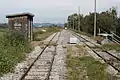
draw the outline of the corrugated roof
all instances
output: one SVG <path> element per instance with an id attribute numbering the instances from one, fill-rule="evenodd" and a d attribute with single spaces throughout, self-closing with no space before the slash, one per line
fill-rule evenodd
<path id="1" fill-rule="evenodd" d="M 28 16 L 33 17 L 35 16 L 31 13 L 27 13 L 29 12 L 25 13 L 20 13 L 7 15 L 6 18 L 9 18 L 22 16 Z"/>

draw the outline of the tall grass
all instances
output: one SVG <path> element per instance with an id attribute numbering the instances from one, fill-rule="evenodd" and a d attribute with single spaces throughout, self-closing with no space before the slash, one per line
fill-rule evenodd
<path id="1" fill-rule="evenodd" d="M 19 32 L 9 32 L 7 33 L 6 33 L 1 36 L 0 43 L 0 75 L 2 75 L 9 72 L 13 71 L 14 68 L 16 64 L 25 59 L 25 53 L 30 52 L 32 48 L 30 46 L 26 39 L 25 40 L 24 35 Z"/>

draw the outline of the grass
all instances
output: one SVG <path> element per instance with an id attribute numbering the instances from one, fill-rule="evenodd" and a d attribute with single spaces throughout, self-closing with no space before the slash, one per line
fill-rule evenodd
<path id="1" fill-rule="evenodd" d="M 28 42 L 24 38 L 21 34 L 17 33 L 12 33 L 8 32 L 10 33 L 6 33 L 0 36 L 1 40 L 0 38 L 0 76 L 9 72 L 13 72 L 13 71 L 15 67 L 15 65 L 25 59 L 26 55 L 26 53 L 29 53 L 32 49 Z"/>
<path id="2" fill-rule="evenodd" d="M 41 41 L 45 39 L 54 33 L 60 31 L 60 28 L 56 27 L 49 27 L 47 28 L 41 28 L 38 30 L 34 32 L 34 41 Z M 43 32 L 42 29 L 46 30 L 46 32 Z"/>
<path id="3" fill-rule="evenodd" d="M 80 32 L 76 30 L 74 30 L 75 32 L 86 36 L 91 37 L 92 35 L 85 32 L 80 31 Z"/>
<path id="4" fill-rule="evenodd" d="M 105 72 L 106 66 L 106 64 L 103 64 L 98 61 L 97 61 L 93 58 L 90 56 L 82 56 L 84 57 L 78 56 L 72 56 L 74 53 L 75 52 L 71 50 L 71 47 L 68 47 L 67 50 L 68 56 L 67 54 L 67 59 L 66 64 L 67 62 L 67 68 L 68 72 L 67 75 L 68 73 L 67 80 L 108 80 L 108 75 L 106 71 Z"/>
<path id="5" fill-rule="evenodd" d="M 115 51 L 120 52 L 120 45 L 119 44 L 111 43 L 110 44 L 106 44 L 102 45 L 102 49 L 109 51 L 110 50 L 117 50 Z"/>
<path id="6" fill-rule="evenodd" d="M 0 36 L 2 36 L 4 33 L 5 32 L 0 32 Z"/>
<path id="7" fill-rule="evenodd" d="M 0 28 L 0 36 L 1 36 L 7 32 L 8 30 L 9 29 L 4 29 Z"/>

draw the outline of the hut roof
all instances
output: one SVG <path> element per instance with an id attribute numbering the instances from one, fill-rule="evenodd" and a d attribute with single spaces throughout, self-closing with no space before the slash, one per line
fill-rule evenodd
<path id="1" fill-rule="evenodd" d="M 28 16 L 33 17 L 35 16 L 31 13 L 20 13 L 16 14 L 11 14 L 6 16 L 6 18 L 18 17 L 23 16 Z"/>

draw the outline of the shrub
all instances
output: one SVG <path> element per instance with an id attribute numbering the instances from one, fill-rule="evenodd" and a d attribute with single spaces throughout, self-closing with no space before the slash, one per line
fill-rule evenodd
<path id="1" fill-rule="evenodd" d="M 32 48 L 31 47 L 28 42 L 25 38 L 23 34 L 20 32 L 8 32 L 8 33 L 3 35 L 2 37 L 1 35 L 0 44 L 0 75 L 13 71 L 14 68 L 16 64 L 25 59 L 25 53 L 30 52 Z"/>

